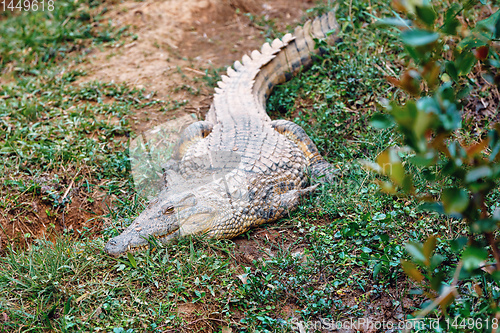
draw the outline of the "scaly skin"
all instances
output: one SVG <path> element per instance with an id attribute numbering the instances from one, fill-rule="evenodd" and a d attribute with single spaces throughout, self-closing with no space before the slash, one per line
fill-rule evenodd
<path id="1" fill-rule="evenodd" d="M 334 13 L 331 12 L 296 29 L 293 35 L 289 34 L 271 44 L 264 44 L 261 51 L 252 52 L 251 57 L 243 56 L 243 64 L 236 62 L 219 84 L 206 120 L 192 124 L 183 133 L 174 150 L 173 158 L 165 168 L 166 187 L 123 233 L 108 242 L 104 250 L 114 257 L 149 246 L 147 238 L 154 237 L 164 242 L 187 235 L 202 234 L 218 238 L 232 238 L 260 224 L 277 220 L 296 207 L 301 197 L 313 191 L 317 185 L 310 186 L 309 178 L 330 177 L 329 165 L 320 155 L 315 145 L 300 126 L 285 120 L 272 121 L 265 111 L 265 102 L 274 86 L 283 82 L 302 69 L 311 66 L 314 55 L 323 51 L 315 48 L 314 38 L 325 38 L 330 43 L 334 37 L 327 37 L 327 32 L 337 29 Z"/>

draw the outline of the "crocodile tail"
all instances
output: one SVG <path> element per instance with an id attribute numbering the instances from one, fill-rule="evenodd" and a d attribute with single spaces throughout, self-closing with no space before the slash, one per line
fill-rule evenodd
<path id="1" fill-rule="evenodd" d="M 294 37 L 289 41 L 284 38 L 283 43 L 279 51 L 273 59 L 261 67 L 261 69 L 254 79 L 253 91 L 260 104 L 264 105 L 273 88 L 277 85 L 286 82 L 293 76 L 299 72 L 308 68 L 313 64 L 315 56 L 324 52 L 324 49 L 316 46 L 315 39 L 324 39 L 330 44 L 334 42 L 338 29 L 334 11 L 331 11 L 311 21 L 307 21 L 304 25 L 296 28 L 292 35 Z M 279 40 L 274 40 L 270 47 L 280 46 Z M 267 49 L 269 44 L 263 44 L 262 53 L 266 47 Z"/>
<path id="2" fill-rule="evenodd" d="M 241 110 L 249 111 L 249 106 L 254 105 L 258 108 L 251 108 L 256 114 L 268 119 L 265 110 L 265 102 L 274 87 L 286 81 L 298 72 L 311 66 L 314 60 L 314 56 L 322 53 L 323 49 L 316 47 L 315 39 L 321 39 L 326 38 L 326 42 L 333 43 L 335 33 L 338 29 L 334 10 L 311 21 L 307 21 L 303 27 L 297 27 L 293 34 L 287 34 L 281 39 L 276 39 L 270 44 L 265 42 L 260 51 L 255 50 L 249 55 L 243 55 L 242 62 L 236 61 L 233 66 L 228 68 L 227 75 L 222 75 L 222 80 L 217 83 L 219 87 L 215 89 L 214 101 L 207 115 L 207 120 L 214 123 L 230 119 L 228 116 L 237 116 Z"/>

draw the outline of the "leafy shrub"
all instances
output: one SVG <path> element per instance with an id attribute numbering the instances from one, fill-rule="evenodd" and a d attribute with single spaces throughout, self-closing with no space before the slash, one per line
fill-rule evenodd
<path id="1" fill-rule="evenodd" d="M 466 222 L 469 229 L 468 238 L 460 238 L 453 241 L 451 247 L 457 253 L 461 253 L 461 258 L 454 272 L 440 267 L 444 257 L 434 253 L 438 237 L 432 235 L 424 244 L 410 243 L 406 247 L 413 261 L 402 261 L 403 270 L 421 286 L 431 301 L 424 305 L 417 317 L 424 317 L 440 305 L 445 316 L 448 306 L 459 296 L 458 291 L 470 281 L 474 282 L 474 292 L 478 294 L 484 307 L 477 315 L 496 314 L 499 295 L 497 291 L 500 280 L 500 251 L 495 237 L 500 219 L 500 210 L 491 210 L 487 203 L 497 187 L 500 174 L 500 124 L 492 124 L 490 129 L 481 130 L 475 138 L 464 125 L 462 119 L 471 101 L 479 99 L 480 91 L 496 92 L 500 81 L 500 58 L 495 48 L 495 43 L 500 36 L 500 10 L 484 19 L 478 20 L 486 5 L 486 1 L 463 1 L 451 4 L 448 8 L 436 8 L 427 1 L 393 1 L 393 6 L 397 11 L 406 15 L 408 19 L 398 17 L 380 20 L 379 25 L 400 28 L 400 40 L 404 45 L 405 68 L 399 78 L 389 77 L 389 81 L 407 93 L 404 103 L 393 101 L 386 104 L 387 113 L 374 115 L 372 125 L 378 128 L 387 128 L 396 125 L 404 141 L 404 148 L 391 147 L 380 153 L 375 162 L 364 162 L 368 168 L 388 177 L 388 181 L 379 181 L 381 188 L 388 193 L 413 196 L 424 203 L 420 206 L 426 210 L 441 213 Z M 424 177 L 429 186 L 423 189 L 415 185 L 415 177 Z M 461 327 L 451 327 L 442 316 L 441 324 L 457 330 Z M 437 193 L 428 190 L 437 184 L 440 188 Z"/>

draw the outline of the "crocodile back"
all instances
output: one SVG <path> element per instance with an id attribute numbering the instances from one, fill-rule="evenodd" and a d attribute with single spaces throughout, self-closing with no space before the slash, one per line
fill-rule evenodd
<path id="1" fill-rule="evenodd" d="M 236 61 L 219 83 L 206 120 L 214 125 L 211 133 L 191 146 L 181 161 L 182 176 L 186 179 L 200 179 L 200 171 L 212 176 L 216 168 L 220 177 L 210 185 L 203 197 L 225 197 L 233 218 L 212 228 L 208 235 L 220 237 L 232 237 L 253 226 L 279 218 L 290 205 L 286 203 L 295 193 L 308 187 L 307 168 L 310 161 L 298 145 L 273 128 L 270 119 L 265 110 L 265 103 L 273 87 L 289 79 L 298 72 L 311 66 L 315 56 L 323 51 L 315 46 L 314 38 L 325 38 L 329 41 L 333 40 L 329 33 L 337 28 L 334 13 L 330 12 L 296 29 L 293 34 L 287 34 L 281 39 L 263 45 L 261 51 L 253 51 L 250 56 L 244 55 L 242 62 Z"/>

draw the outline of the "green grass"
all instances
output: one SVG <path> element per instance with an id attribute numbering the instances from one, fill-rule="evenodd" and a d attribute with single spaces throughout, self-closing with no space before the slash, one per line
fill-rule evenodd
<path id="1" fill-rule="evenodd" d="M 41 70 L 64 58 L 69 54 L 84 51 L 85 47 L 115 41 L 125 29 L 117 30 L 112 28 L 108 22 L 102 21 L 101 16 L 107 10 L 104 6 L 101 11 L 96 11 L 95 7 L 99 6 L 101 2 L 92 0 L 74 1 L 55 1 L 51 11 L 48 7 L 43 10 L 40 2 L 38 11 L 8 11 L 2 12 L 3 22 L 0 26 L 0 73 L 13 72 L 17 74 L 24 74 L 39 75 Z M 49 5 L 45 0 L 45 6 Z"/>
<path id="2" fill-rule="evenodd" d="M 30 328 L 36 331 L 49 328 L 59 331 L 86 330 L 90 331 L 111 330 L 121 327 L 135 327 L 141 330 L 155 331 L 156 327 L 180 326 L 182 322 L 175 314 L 177 304 L 192 301 L 208 306 L 207 298 L 212 302 L 223 302 L 232 298 L 238 282 L 231 277 L 235 270 L 229 266 L 229 260 L 222 255 L 230 250 L 231 245 L 226 242 L 183 241 L 166 249 L 161 249 L 152 253 L 138 255 L 134 262 L 112 259 L 102 252 L 103 241 L 77 241 L 67 238 L 60 238 L 55 242 L 37 241 L 30 251 L 17 253 L 13 251 L 2 259 L 3 269 L 10 271 L 9 275 L 1 274 L 2 297 L 0 312 L 7 311 L 10 321 L 4 324 L 9 331 Z M 26 302 L 19 307 L 3 295 L 15 295 Z M 223 314 L 229 314 L 229 309 L 221 309 Z M 205 297 L 206 293 L 213 297 Z"/>
<path id="3" fill-rule="evenodd" d="M 127 153 L 127 144 L 131 131 L 128 117 L 132 108 L 140 108 L 147 104 L 141 92 L 121 85 L 93 82 L 77 87 L 70 83 L 81 73 L 70 72 L 60 75 L 48 69 L 42 77 L 21 77 L 11 84 L 5 86 L 3 92 L 5 97 L 0 102 L 0 115 L 2 122 L 0 129 L 0 153 L 3 163 L 0 169 L 0 192 L 2 196 L 0 206 L 5 209 L 2 213 L 3 217 L 9 219 L 33 213 L 33 208 L 29 203 L 22 205 L 23 201 L 31 201 L 36 197 L 41 197 L 43 203 L 50 204 L 46 215 L 55 214 L 59 205 L 63 207 L 71 202 L 71 193 L 65 197 L 65 193 L 72 180 L 83 191 L 90 195 L 98 190 L 107 195 L 132 188 L 129 177 L 130 165 Z"/>
<path id="4" fill-rule="evenodd" d="M 359 159 L 373 159 L 389 145 L 397 145 L 399 138 L 392 130 L 377 131 L 369 127 L 369 120 L 383 98 L 402 98 L 401 93 L 385 81 L 386 71 L 398 72 L 397 54 L 402 50 L 393 33 L 375 29 L 370 15 L 383 16 L 391 14 L 386 1 L 371 1 L 371 10 L 363 0 L 339 3 L 339 19 L 342 41 L 311 69 L 275 91 L 268 104 L 268 111 L 275 118 L 289 118 L 304 127 L 324 155 L 339 171 L 336 183 L 322 188 L 287 218 L 266 226 L 264 236 L 252 229 L 246 234 L 255 253 L 248 260 L 234 242 L 189 238 L 124 259 L 112 259 L 102 251 L 106 240 L 122 231 L 143 207 L 142 202 L 133 192 L 127 146 L 130 137 L 135 137 L 129 118 L 137 108 L 169 106 L 168 102 L 151 102 L 139 91 L 127 86 L 98 82 L 75 86 L 74 81 L 86 73 L 65 71 L 65 59 L 73 59 L 70 50 L 81 43 L 96 44 L 119 38 L 119 33 L 104 25 L 93 30 L 88 13 L 94 4 L 70 2 L 60 5 L 58 13 L 12 16 L 0 21 L 0 32 L 25 24 L 24 33 L 0 34 L 4 52 L 0 54 L 0 65 L 13 70 L 12 82 L 3 86 L 0 95 L 0 154 L 4 162 L 0 168 L 0 205 L 4 218 L 13 219 L 34 214 L 33 200 L 49 204 L 55 221 L 60 221 L 61 213 L 70 202 L 71 196 L 63 197 L 72 180 L 86 194 L 100 192 L 110 199 L 110 214 L 96 217 L 111 222 L 100 234 L 87 230 L 34 241 L 28 250 L 8 249 L 0 259 L 0 319 L 5 331 L 44 331 L 71 332 L 88 331 L 127 332 L 208 331 L 221 332 L 223 327 L 230 326 L 234 332 L 280 332 L 293 330 L 293 317 L 303 320 L 327 319 L 335 321 L 362 317 L 370 311 L 382 311 L 382 299 L 393 313 L 405 315 L 417 310 L 424 298 L 408 292 L 412 287 L 399 265 L 400 259 L 408 257 L 403 246 L 409 241 L 421 241 L 429 235 L 439 233 L 438 251 L 446 264 L 456 263 L 458 257 L 441 246 L 462 233 L 462 225 L 456 221 L 420 212 L 412 198 L 398 198 L 380 193 L 373 181 L 377 178 L 361 167 Z M 481 315 L 481 304 L 472 292 L 451 313 L 465 317 Z M 321 4 L 307 14 L 312 16 L 325 11 L 333 4 Z M 26 54 L 16 51 L 19 46 L 32 48 Z M 62 26 L 65 17 L 75 18 Z M 211 75 L 207 84 L 213 84 Z"/>
<path id="5" fill-rule="evenodd" d="M 147 104 L 141 92 L 122 85 L 94 82 L 79 86 L 72 83 L 86 73 L 67 69 L 71 62 L 79 62 L 88 48 L 115 41 L 124 36 L 123 29 L 117 30 L 99 16 L 106 11 L 105 6 L 96 7 L 102 3 L 93 1 L 57 1 L 52 11 L 22 12 L 4 12 L 0 25 L 0 70 L 6 83 L 0 91 L 0 154 L 3 162 L 0 168 L 0 185 L 2 217 L 7 220 L 25 219 L 29 225 L 29 216 L 42 214 L 30 205 L 36 197 L 41 197 L 41 202 L 48 205 L 46 215 L 50 217 L 58 214 L 57 210 L 71 202 L 71 194 L 64 196 L 72 180 L 77 184 L 85 184 L 84 192 L 93 193 L 97 190 L 109 193 L 112 188 L 127 188 L 129 165 L 126 150 L 130 126 L 127 118 L 132 107 L 138 108 Z"/>

